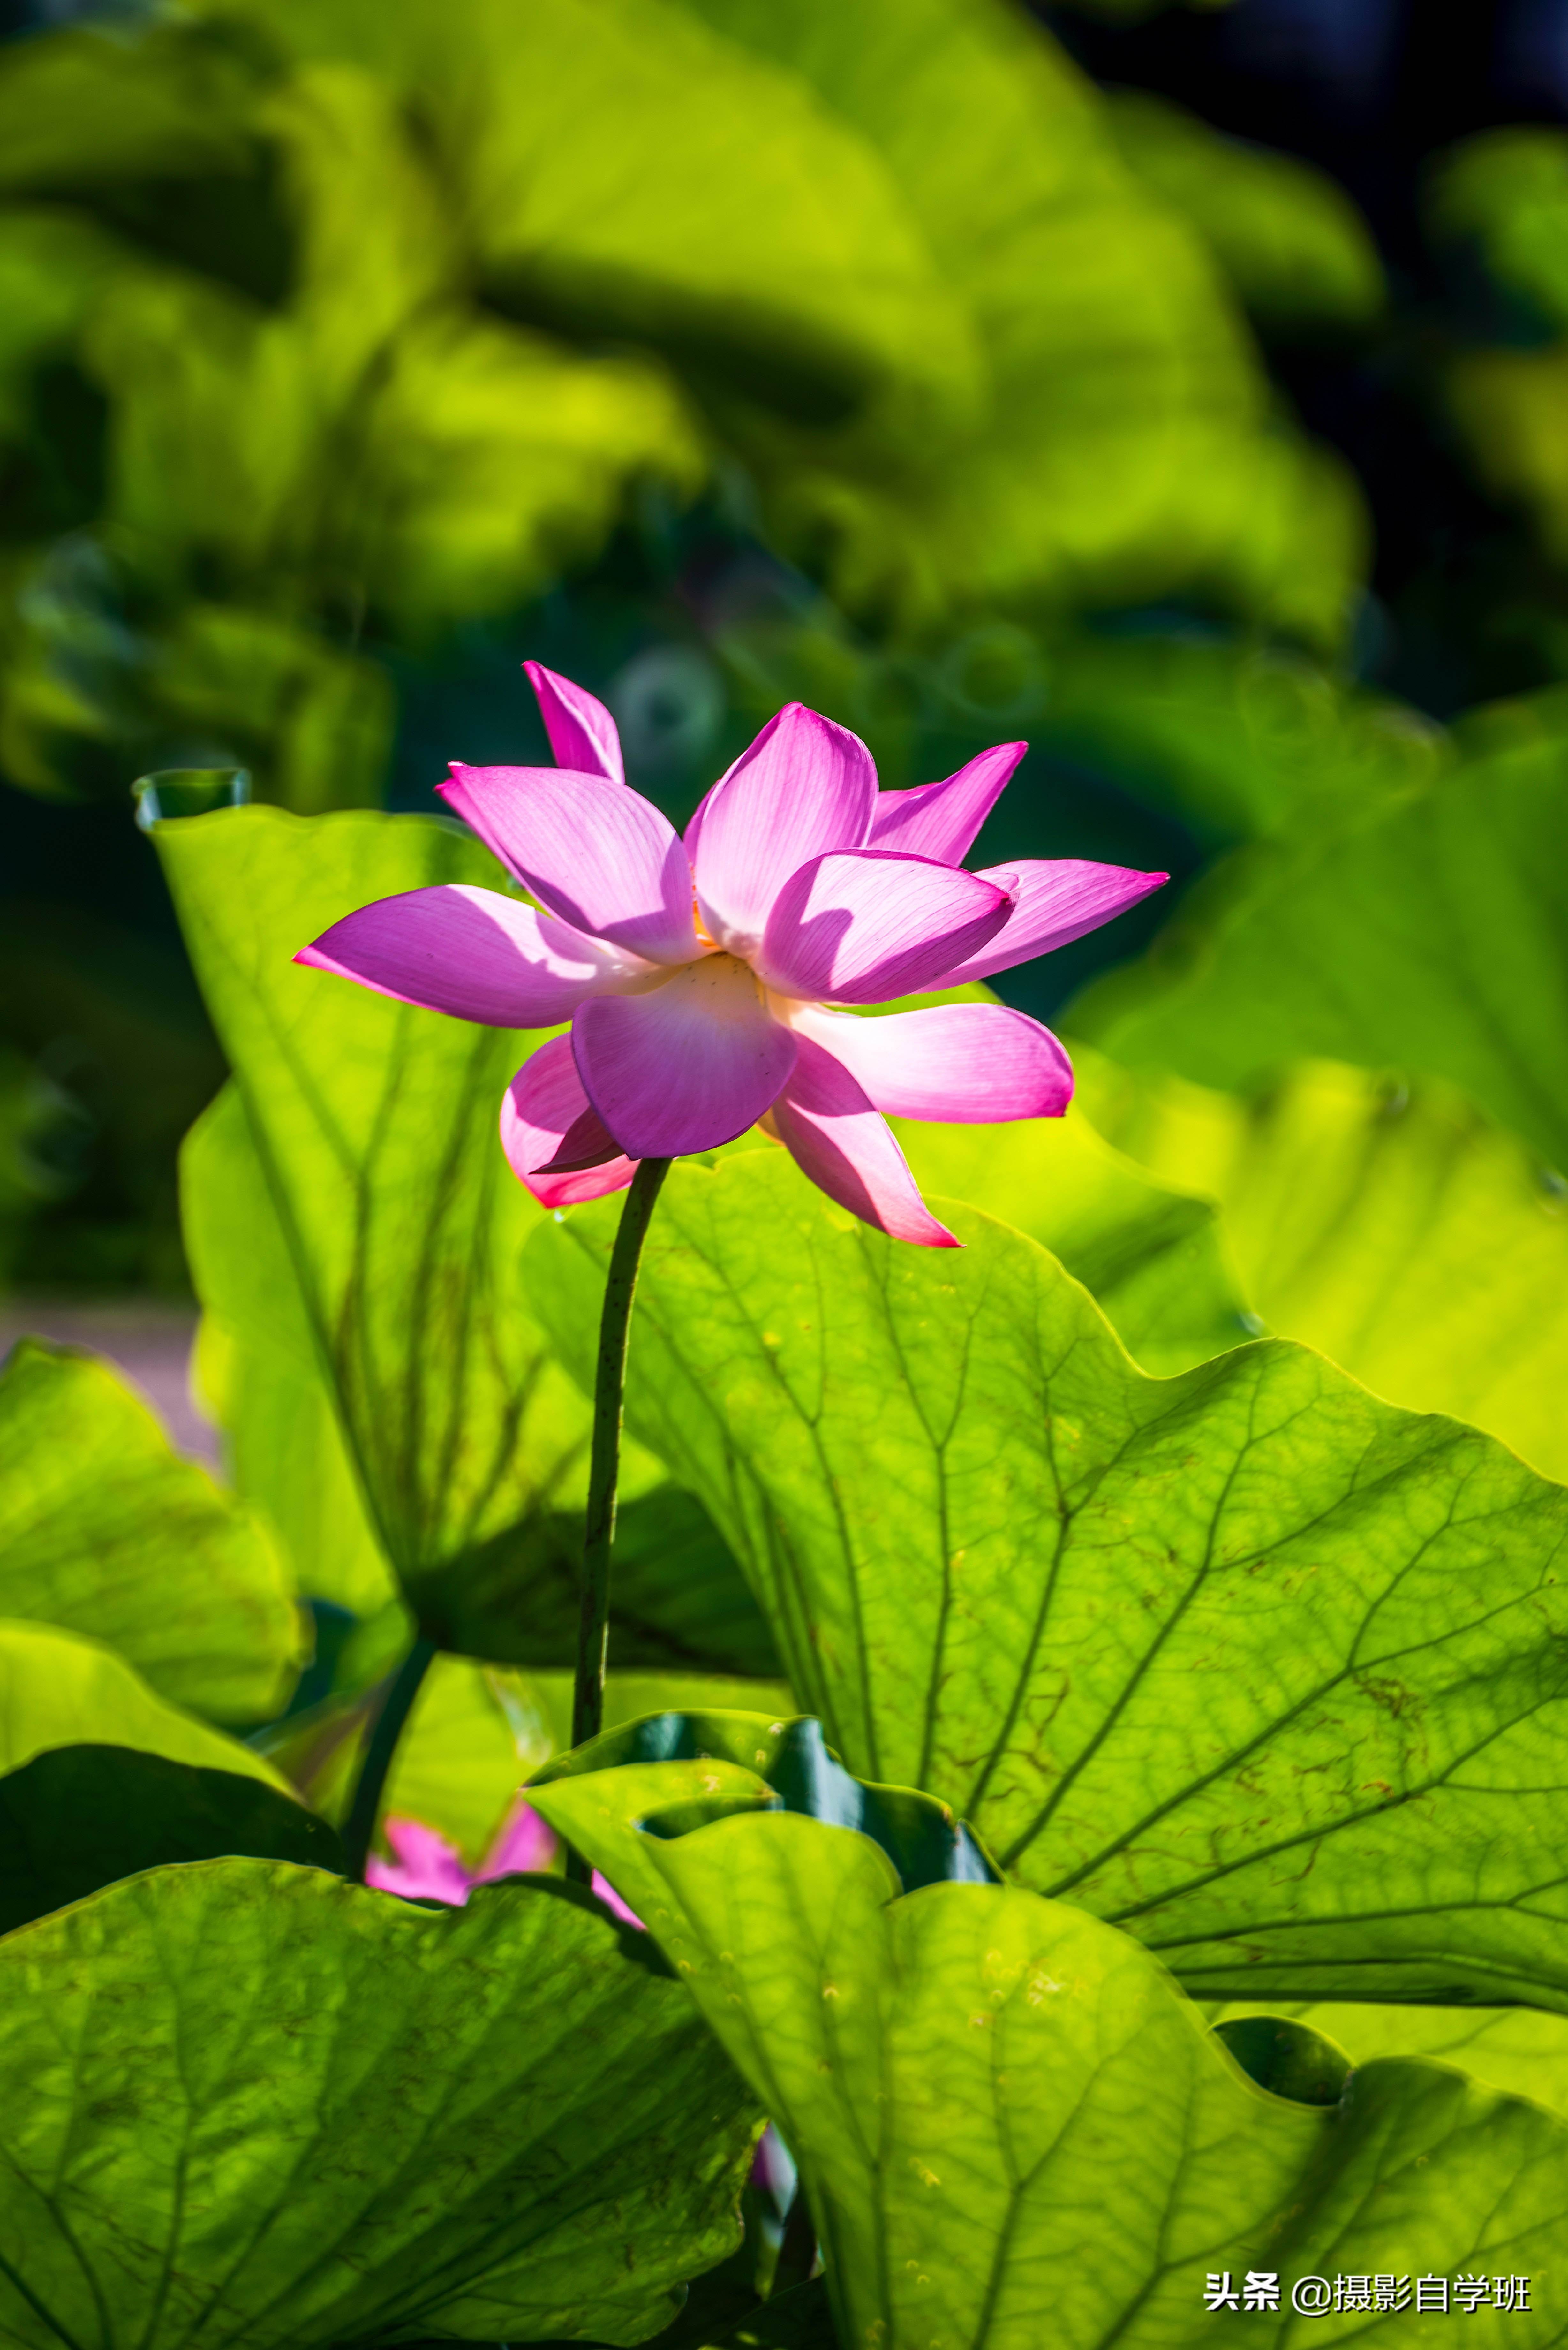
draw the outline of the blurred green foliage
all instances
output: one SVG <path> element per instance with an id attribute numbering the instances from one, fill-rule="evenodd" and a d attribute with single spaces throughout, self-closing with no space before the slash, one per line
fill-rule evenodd
<path id="1" fill-rule="evenodd" d="M 217 739 L 256 768 L 262 793 L 302 811 L 377 796 L 390 712 L 365 639 L 417 644 L 452 622 L 506 609 L 603 546 L 632 484 L 658 484 L 681 502 L 742 465 L 772 543 L 815 567 L 848 612 L 909 630 L 997 600 L 1038 612 L 1186 593 L 1329 650 L 1341 638 L 1362 546 L 1351 485 L 1279 419 L 1202 243 L 1124 166 L 1097 99 L 1046 38 L 998 5 L 766 10 L 738 0 L 559 0 L 530 12 L 477 0 L 442 10 L 212 0 L 135 35 L 80 29 L 11 47 L 0 73 L 0 265 L 8 292 L 0 419 L 16 485 L 2 745 L 8 773 L 38 789 L 118 788 L 130 740 L 161 764 Z M 92 535 L 66 574 L 39 555 L 72 527 Z"/>
<path id="2" fill-rule="evenodd" d="M 1147 91 L 1099 91 L 1013 0 L 809 0 L 785 10 L 753 0 L 192 0 L 0 46 L 0 829 L 14 855 L 0 883 L 0 1276 L 35 1287 L 182 1286 L 172 1156 L 223 1072 L 147 851 L 123 827 L 124 786 L 151 766 L 244 764 L 259 797 L 296 812 L 421 803 L 445 759 L 543 756 L 516 665 L 530 651 L 607 694 L 639 786 L 680 816 L 783 698 L 797 694 L 864 734 L 891 785 L 926 780 L 1008 733 L 1035 745 L 987 852 L 1101 857 L 1193 877 L 1219 849 L 1333 827 L 1427 785 L 1453 754 L 1430 716 L 1355 681 L 1396 632 L 1428 710 L 1568 677 L 1568 292 L 1557 225 L 1568 193 L 1568 133 L 1516 128 L 1466 141 L 1432 171 L 1425 230 L 1442 295 L 1386 275 L 1367 227 L 1337 183 L 1299 160 L 1227 136 Z M 1364 592 L 1372 551 L 1363 489 L 1297 419 L 1292 368 L 1326 350 L 1373 369 L 1492 503 L 1490 534 L 1412 588 L 1392 621 Z M 1019 983 L 1038 1012 L 1155 936 L 1175 897 Z M 1087 14 L 1131 22 L 1145 0 L 1084 0 Z"/>
<path id="3" fill-rule="evenodd" d="M 1181 109 L 1146 91 L 1112 92 L 1107 108 L 1114 138 L 1132 170 L 1196 227 L 1258 324 L 1276 333 L 1365 326 L 1376 318 L 1386 301 L 1385 274 L 1374 241 L 1352 202 L 1327 175 L 1297 160 L 1220 136 Z"/>

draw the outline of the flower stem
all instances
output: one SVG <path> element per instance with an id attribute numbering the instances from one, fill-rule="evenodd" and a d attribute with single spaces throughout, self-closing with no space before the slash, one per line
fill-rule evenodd
<path id="1" fill-rule="evenodd" d="M 362 1883 L 388 1773 L 400 1738 L 436 1650 L 433 1643 L 421 1636 L 416 1640 L 392 1679 L 377 1714 L 356 1785 L 352 1805 L 343 1837 L 349 1878 Z"/>
<path id="2" fill-rule="evenodd" d="M 597 1735 L 602 1725 L 611 1555 L 615 1522 L 625 1378 L 629 1326 L 640 1255 L 656 1200 L 672 1161 L 668 1159 L 646 1159 L 639 1164 L 624 1204 L 610 1260 L 601 1319 L 596 1375 L 578 1651 L 574 1698 L 572 1744 L 577 1747 Z M 571 1856 L 567 1873 L 587 1882 L 588 1871 Z"/>

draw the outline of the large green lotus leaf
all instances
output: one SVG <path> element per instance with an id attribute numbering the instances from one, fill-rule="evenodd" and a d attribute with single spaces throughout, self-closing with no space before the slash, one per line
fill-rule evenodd
<path id="1" fill-rule="evenodd" d="M 933 1253 L 891 1244 L 816 1195 L 781 1154 L 753 1154 L 669 1179 L 644 1259 L 629 1357 L 628 1419 L 712 1509 L 771 1619 L 793 1690 L 855 1772 L 926 1788 L 951 1804 L 1028 1886 L 1129 1927 L 1207 1994 L 1475 1997 L 1566 2005 L 1559 1781 L 1568 1588 L 1559 1583 L 1568 1498 L 1477 1432 L 1393 1409 L 1304 1347 L 1263 1341 L 1165 1382 L 1140 1376 L 1086 1294 L 1037 1245 L 964 1207 L 940 1209 L 963 1248 Z M 527 1258 L 535 1303 L 579 1370 L 586 1362 L 612 1217 L 597 1206 L 543 1230 Z"/>
<path id="2" fill-rule="evenodd" d="M 540 1211 L 509 1172 L 495 1135 L 503 1090 L 539 1037 L 474 1026 L 392 1002 L 293 963 L 293 954 L 348 910 L 396 891 L 448 881 L 506 887 L 501 868 L 475 841 L 438 819 L 344 813 L 305 824 L 272 809 L 246 808 L 160 824 L 155 834 L 207 1003 L 234 1067 L 254 1170 L 229 1192 L 222 1179 L 243 1157 L 235 1111 L 185 1194 L 192 1259 L 202 1293 L 229 1328 L 325 1380 L 378 1543 L 407 1586 L 575 1493 L 586 1456 L 587 1409 L 552 1358 L 514 1278 L 517 1255 Z M 276 1232 L 254 1212 L 263 1186 Z M 280 1281 L 280 1233 L 289 1273 Z"/>
<path id="3" fill-rule="evenodd" d="M 308 1302 L 239 1088 L 231 1081 L 198 1119 L 182 1145 L 180 1166 L 182 1218 L 185 1248 L 203 1305 L 194 1357 L 194 1378 L 202 1399 L 224 1434 L 227 1468 L 238 1492 L 266 1513 L 285 1546 L 301 1589 L 369 1618 L 394 1599 L 398 1588 L 340 1418 L 336 1381 L 323 1376 Z"/>
<path id="4" fill-rule="evenodd" d="M 1529 1149 L 1437 1078 L 1397 1081 L 1338 1064 L 1303 1063 L 1248 1096 L 1223 1094 L 1163 1073 L 1120 1071 L 1098 1055 L 1081 1050 L 1075 1057 L 1085 1113 L 1102 1133 L 1158 1176 L 1208 1195 L 1222 1206 L 1225 1243 L 1246 1297 L 1270 1329 L 1314 1345 L 1380 1394 L 1409 1409 L 1443 1410 L 1500 1437 L 1546 1475 L 1568 1481 L 1568 1428 L 1560 1402 L 1568 1382 L 1568 1197 Z"/>
<path id="5" fill-rule="evenodd" d="M 278 1553 L 254 1513 L 235 1504 L 200 1467 L 174 1453 L 154 1414 L 106 1364 L 87 1356 L 24 1339 L 14 1351 L 0 1378 L 0 1611 L 56 1625 L 108 1643 L 126 1656 L 160 1695 L 223 1719 L 265 1718 L 285 1702 L 306 1651 L 302 1620 Z"/>
<path id="6" fill-rule="evenodd" d="M 1568 741 L 1557 705 L 1549 695 L 1490 722 L 1470 739 L 1469 757 L 1423 792 L 1299 847 L 1262 843 L 1235 854 L 1195 891 L 1142 962 L 1097 980 L 1062 1017 L 1066 1030 L 1132 1066 L 1162 1066 L 1205 1085 L 1232 1087 L 1290 1058 L 1308 1055 L 1447 1077 L 1555 1164 L 1568 1166 L 1568 872 L 1559 849 L 1568 821 Z"/>
<path id="7" fill-rule="evenodd" d="M 1250 313 L 1263 328 L 1284 332 L 1367 325 L 1380 314 L 1387 291 L 1376 244 L 1361 215 L 1336 181 L 1296 158 L 1224 137 L 1177 105 L 1143 90 L 1111 92 L 1106 110 L 1116 146 L 1137 177 L 1190 222 L 1213 254 Z"/>
<path id="8" fill-rule="evenodd" d="M 289 1782 L 260 1752 L 159 1699 L 124 1659 L 94 1640 L 26 1620 L 0 1618 L 0 1772 L 16 1772 L 37 1754 L 86 1742 L 108 1742 L 203 1769 L 247 1775 L 280 1791 L 287 1791 Z"/>
<path id="9" fill-rule="evenodd" d="M 295 1800 L 245 1773 L 197 1766 L 113 1743 L 95 1742 L 52 1749 L 0 1778 L 0 1934 L 74 1902 L 113 1882 L 158 1866 L 239 1854 L 344 1872 L 344 1855 L 335 1832 Z"/>
<path id="10" fill-rule="evenodd" d="M 1390 2061 L 1356 2071 L 1334 2106 L 1291 2103 L 1256 2089 L 1232 2064 L 1158 1964 L 1131 1939 L 1075 1909 L 1009 1887 L 944 1882 L 908 1892 L 885 1853 L 856 1832 L 805 1816 L 661 1811 L 649 1768 L 565 1780 L 540 1792 L 540 1806 L 609 1874 L 636 1843 L 663 1897 L 646 1914 L 717 2033 L 775 2118 L 798 2160 L 843 2343 L 956 2341 L 981 2350 L 1036 2350 L 1046 2311 L 1053 2344 L 1154 2349 L 1209 2339 L 1201 2287 L 1206 2272 L 1301 2273 L 1551 2269 L 1568 2231 L 1568 2137 L 1557 2117 L 1434 2066 Z M 1323 2338 L 1344 2340 L 1358 2329 L 1355 2316 L 1325 2322 Z M 1543 2310 L 1532 2338 L 1560 2339 L 1560 2319 Z M 630 1780 L 617 1819 L 612 1779 Z M 1269 2338 L 1284 2339 L 1289 2303 Z"/>
<path id="11" fill-rule="evenodd" d="M 277 1525 L 303 1590 L 369 1617 L 386 1606 L 400 1577 L 427 1628 L 443 1648 L 546 1668 L 575 1660 L 588 1412 L 550 1358 L 517 1278 L 518 1252 L 540 1211 L 506 1170 L 494 1130 L 504 1084 L 539 1038 L 480 1029 L 400 1006 L 292 966 L 295 947 L 354 904 L 446 874 L 495 886 L 503 877 L 484 850 L 434 820 L 339 819 L 308 832 L 264 817 L 261 836 L 213 842 L 190 893 L 227 887 L 218 850 L 272 878 L 276 898 L 255 908 L 246 949 L 266 976 L 258 992 L 236 975 L 202 910 L 206 953 L 197 959 L 238 1075 L 196 1125 L 181 1155 L 185 1242 L 205 1312 L 199 1361 L 203 1388 L 228 1438 L 236 1485 Z M 766 1626 L 705 1511 L 628 1446 L 617 1542 L 616 1664 L 777 1675 Z"/>
<path id="12" fill-rule="evenodd" d="M 322 1349 L 313 1328 L 313 1268 L 292 1239 L 286 1186 L 309 1183 L 314 1157 L 291 1151 L 274 1183 L 238 1086 L 229 1086 L 193 1128 L 181 1155 L 181 1196 L 188 1252 L 206 1310 L 197 1361 L 203 1389 L 227 1438 L 236 1486 L 274 1519 L 307 1594 L 371 1617 L 398 1592 L 393 1557 L 421 1619 L 441 1646 L 535 1667 L 576 1660 L 587 1418 L 575 1389 L 548 1362 L 514 1277 L 518 1247 L 539 1213 L 500 1161 L 492 1104 L 475 1077 L 475 1049 L 486 1069 L 502 1073 L 537 1043 L 416 1014 L 424 1041 L 416 1056 L 396 1008 L 338 986 L 321 1010 L 342 1014 L 363 1055 L 362 1134 L 370 1128 L 374 1089 L 410 1078 L 445 1095 L 443 1117 L 453 1118 L 467 1195 L 456 1201 L 446 1249 L 459 1256 L 467 1214 L 484 1251 L 463 1306 L 451 1266 L 447 1354 L 419 1355 L 419 1323 L 379 1323 L 380 1394 L 401 1378 L 435 1383 L 454 1357 L 476 1384 L 503 1477 L 514 1400 L 505 1387 L 505 1360 L 491 1358 L 492 1331 L 503 1320 L 526 1414 L 514 1474 L 512 1519 L 504 1484 L 495 1512 L 466 1544 L 446 1532 L 421 1559 L 409 1535 L 387 1537 L 368 1498 L 367 1477 L 397 1482 L 403 1469 L 389 1448 L 355 1465 L 352 1393 L 335 1371 L 322 1378 Z M 617 1536 L 613 1664 L 775 1675 L 779 1670 L 765 1623 L 704 1508 L 660 1477 L 659 1465 L 628 1444 Z M 405 1216 L 422 1230 L 424 1201 L 442 1195 L 442 1170 L 421 1163 L 410 1135 L 388 1183 L 390 1230 L 368 1244 L 361 1288 L 381 1289 L 381 1248 L 398 1249 Z M 328 1073 L 338 1033 L 326 1018 L 309 1027 Z M 414 843 L 460 845 L 453 835 L 413 820 Z M 409 1283 L 408 1267 L 387 1260 L 386 1282 Z M 448 1429 L 443 1441 L 456 1449 L 478 1432 Z M 440 1505 L 440 1451 L 428 1471 Z M 493 881 L 497 871 L 476 857 L 470 868 Z"/>
<path id="13" fill-rule="evenodd" d="M 428 1909 L 308 1868 L 231 1858 L 149 1872 L 0 1940 L 0 2330 L 20 2350 L 113 2350 L 130 2338 L 148 2350 L 223 2339 L 275 2350 L 438 2334 L 472 2342 L 560 2336 L 632 2345 L 657 2332 L 680 2304 L 680 2282 L 728 2252 L 754 2123 L 748 2098 L 680 1986 L 661 1973 L 645 1943 L 586 1897 L 534 1883 L 482 1889 L 463 1910 Z"/>
<path id="14" fill-rule="evenodd" d="M 913 452 L 864 432 L 769 432 L 763 420 L 731 420 L 769 485 L 774 526 L 829 557 L 840 601 L 919 613 L 948 603 L 1045 596 L 1079 605 L 1147 602 L 1182 592 L 1220 601 L 1315 643 L 1338 641 L 1364 553 L 1358 494 L 1345 470 L 1277 424 L 1243 328 L 1207 250 L 1184 221 L 1147 192 L 1118 156 L 1096 95 L 1040 26 L 997 0 L 872 0 L 848 11 L 823 0 L 780 8 L 764 0 L 687 0 L 688 9 L 753 50 L 794 68 L 881 155 L 946 277 L 973 317 L 990 380 L 989 409 L 968 437 Z"/>
<path id="15" fill-rule="evenodd" d="M 227 1439 L 231 1470 L 239 1490 L 265 1510 L 283 1539 L 303 1588 L 369 1618 L 387 1607 L 398 1589 L 345 1444 L 330 1383 L 321 1379 L 287 1246 L 237 1088 L 227 1087 L 196 1125 L 182 1149 L 182 1184 L 186 1242 L 207 1308 L 200 1328 L 196 1367 L 202 1394 Z M 777 1671 L 764 1622 L 705 1511 L 631 1451 L 616 1542 L 617 1620 L 611 1630 L 613 1661 L 728 1663 L 743 1671 Z M 577 1508 L 545 1511 L 420 1579 L 421 1611 L 446 1647 L 541 1666 L 576 1658 L 583 1516 Z M 566 1489 L 576 1498 L 582 1479 L 575 1471 Z"/>
<path id="16" fill-rule="evenodd" d="M 1257 1328 L 1245 1315 L 1241 1293 L 1221 1254 L 1217 1220 L 1192 1191 L 1148 1182 L 1072 1107 L 1064 1117 L 991 1127 L 950 1127 L 896 1121 L 899 1139 L 922 1191 L 963 1200 L 1027 1233 L 1057 1256 L 1069 1273 L 1093 1294 L 1130 1352 L 1147 1368 L 1161 1376 L 1184 1369 L 1234 1345 Z"/>

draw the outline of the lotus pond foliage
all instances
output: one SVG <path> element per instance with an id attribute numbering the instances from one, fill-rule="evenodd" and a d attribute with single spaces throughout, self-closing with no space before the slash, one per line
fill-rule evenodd
<path id="1" fill-rule="evenodd" d="M 550 1042 L 414 1002 L 298 967 L 302 936 L 353 937 L 356 904 L 411 906 L 427 994 L 475 965 L 430 954 L 413 892 L 497 892 L 485 985 L 532 987 L 540 949 L 517 884 L 441 819 L 220 807 L 154 829 L 234 1077 L 186 1149 L 186 1210 L 210 1319 L 201 1362 L 234 1442 L 234 1494 L 181 1461 L 102 1366 L 33 1343 L 5 1368 L 0 1409 L 47 1439 L 6 1454 L 16 1572 L 6 1776 L 6 2210 L 0 2311 L 15 2342 L 387 2343 L 438 2339 L 702 2343 L 1206 2339 L 1208 2273 L 1493 2272 L 1533 2280 L 1506 2338 L 1546 2342 L 1563 2231 L 1568 2013 L 1560 1822 L 1563 1491 L 1519 1454 L 1551 1446 L 1529 1382 L 1489 1405 L 1494 1435 L 1405 1404 L 1434 1405 L 1509 1343 L 1496 1285 L 1356 1284 L 1355 1226 L 1303 1243 L 1303 1213 L 1337 1179 L 1373 1214 L 1367 1153 L 1477 1170 L 1440 1193 L 1446 1230 L 1533 1211 L 1528 1267 L 1555 1268 L 1554 1194 L 1505 1133 L 1438 1090 L 1391 1115 L 1386 1083 L 1318 1063 L 1253 1103 L 1082 1054 L 1085 1108 L 1021 1096 L 1013 1120 L 895 1122 L 950 1245 L 913 1248 L 804 1172 L 765 1131 L 693 1136 L 647 1225 L 632 1329 L 604 1731 L 572 1747 L 575 1561 L 591 1450 L 596 1329 L 628 1155 L 592 1169 L 599 1199 L 541 1210 L 498 1113 Z M 1383 1395 L 1289 1333 L 1257 1338 L 1259 1298 L 1311 1326 L 1353 1285 Z M 299 1597 L 348 1633 L 315 1700 L 276 1719 L 304 1655 Z M 799 2167 L 788 2223 L 753 2163 L 765 2120 Z M 359 1885 L 340 1842 L 369 1775 L 379 1801 Z M 78 1503 L 50 1494 L 43 1466 L 92 1447 Z M 512 779 L 513 840 L 526 839 L 537 770 Z"/>
<path id="2" fill-rule="evenodd" d="M 11 797 L 108 822 L 171 912 L 185 1042 L 71 978 L 96 1093 L 22 1023 L 0 1036 L 0 1248 L 32 1231 L 163 1232 L 200 1305 L 191 1377 L 222 1467 L 190 1460 L 109 1359 L 33 1336 L 0 1361 L 0 2343 L 8 2350 L 429 2350 L 446 2343 L 750 2350 L 1207 2350 L 1226 2343 L 1568 2345 L 1568 733 L 1560 424 L 1568 132 L 1514 125 L 1437 159 L 1409 229 L 1452 294 L 1415 296 L 1328 176 L 1137 90 L 1099 91 L 1043 23 L 997 0 L 192 0 L 0 45 L 0 762 Z M 1446 455 L 1496 518 L 1457 674 L 1511 689 L 1481 708 L 1417 707 L 1365 677 L 1369 496 L 1281 396 L 1279 351 L 1407 353 L 1417 335 Z M 49 1191 L 79 1112 L 100 1171 Z M 91 960 L 44 941 L 29 983 L 42 996 Z"/>

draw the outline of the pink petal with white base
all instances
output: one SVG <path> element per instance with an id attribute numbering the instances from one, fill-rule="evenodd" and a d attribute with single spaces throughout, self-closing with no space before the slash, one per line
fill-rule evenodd
<path id="1" fill-rule="evenodd" d="M 967 855 L 983 823 L 1024 754 L 1028 745 L 1019 743 L 999 745 L 980 754 L 946 780 L 909 789 L 878 794 L 866 846 L 916 855 L 955 866 Z"/>
<path id="2" fill-rule="evenodd" d="M 982 948 L 1006 922 L 1012 903 L 1005 886 L 927 859 L 865 849 L 819 857 L 793 875 L 778 894 L 755 964 L 769 986 L 793 997 L 855 1003 L 880 1002 L 933 985 L 937 972 Z"/>
<path id="3" fill-rule="evenodd" d="M 408 1899 L 434 1899 L 454 1907 L 465 1905 L 472 1880 L 455 1849 L 436 1831 L 411 1818 L 390 1816 L 384 1821 L 384 1832 L 396 1857 L 389 1864 L 372 1853 L 366 1864 L 365 1883 Z"/>
<path id="4" fill-rule="evenodd" d="M 890 1237 L 918 1244 L 950 1248 L 961 1244 L 928 1211 L 895 1137 L 847 1069 L 810 1037 L 800 1034 L 795 1071 L 772 1109 L 770 1123 L 805 1175 L 840 1205 Z"/>
<path id="5" fill-rule="evenodd" d="M 624 771 L 617 725 L 609 711 L 590 693 L 532 660 L 522 664 L 533 686 L 557 766 L 580 772 L 598 774 L 624 785 Z"/>
<path id="6" fill-rule="evenodd" d="M 453 764 L 451 782 L 438 787 L 439 793 L 552 913 L 577 929 L 659 964 L 679 964 L 701 951 L 693 927 L 690 870 L 680 840 L 662 814 L 628 787 L 606 776 L 557 768 L 469 767 Z"/>
<path id="7" fill-rule="evenodd" d="M 864 744 L 853 733 L 796 703 L 778 712 L 702 804 L 690 833 L 691 868 L 703 921 L 716 941 L 744 956 L 760 941 L 774 899 L 794 871 L 826 850 L 858 847 L 865 840 L 877 792 L 875 767 Z"/>
<path id="8" fill-rule="evenodd" d="M 809 1036 L 848 1071 L 874 1107 L 885 1115 L 951 1123 L 989 1123 L 1061 1115 L 1072 1096 L 1074 1081 L 1070 1060 L 1058 1040 L 1038 1022 L 1006 1006 L 957 1003 L 870 1018 L 805 1007 L 791 1021 L 797 1035 Z"/>
<path id="9" fill-rule="evenodd" d="M 1169 876 L 1076 860 L 1023 860 L 1006 868 L 992 868 L 995 878 L 1013 881 L 1015 903 L 1005 924 L 992 940 L 926 985 L 934 991 L 978 980 L 1057 949 L 1098 928 L 1166 882 Z"/>
<path id="10" fill-rule="evenodd" d="M 588 1101 L 576 1070 L 569 1037 L 560 1037 L 545 1044 L 514 1076 L 503 1099 L 500 1122 L 502 1145 L 514 1171 L 543 1206 L 552 1210 L 579 1203 L 626 1188 L 636 1171 L 636 1162 L 623 1156 Z"/>
<path id="11" fill-rule="evenodd" d="M 603 997 L 585 1005 L 573 1024 L 572 1041 L 577 1069 L 589 1099 L 620 1148 L 631 1158 L 671 1157 L 711 1149 L 742 1133 L 768 1108 L 794 1066 L 795 1043 L 789 1031 L 772 1016 L 751 971 L 727 955 L 714 954 L 689 966 L 655 989 L 634 996 Z"/>
<path id="12" fill-rule="evenodd" d="M 509 1028 L 551 1026 L 568 1019 L 580 1003 L 601 989 L 633 983 L 657 966 L 602 943 L 530 907 L 485 889 L 466 885 L 440 885 L 378 900 L 346 916 L 293 958 L 302 964 L 333 972 L 393 999 L 476 1023 Z"/>

